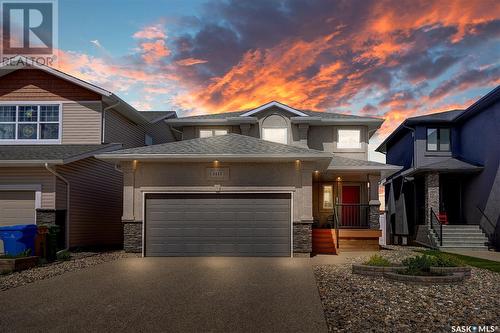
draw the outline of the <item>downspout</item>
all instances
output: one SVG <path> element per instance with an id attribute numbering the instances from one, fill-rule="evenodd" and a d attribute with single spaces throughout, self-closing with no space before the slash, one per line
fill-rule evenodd
<path id="1" fill-rule="evenodd" d="M 65 250 L 69 249 L 69 224 L 70 218 L 69 220 L 70 214 L 70 184 L 68 180 L 58 173 L 53 169 L 52 169 L 48 163 L 45 163 L 45 167 L 47 171 L 48 171 L 61 180 L 66 184 L 66 212 L 67 210 L 66 217 L 65 235 L 66 241 L 66 246 Z"/>
<path id="2" fill-rule="evenodd" d="M 101 128 L 102 126 L 101 134 L 102 132 L 101 139 L 101 143 L 104 143 L 105 139 L 105 123 L 106 119 L 105 115 L 106 111 L 107 111 L 118 106 L 121 102 L 119 100 L 118 102 L 114 104 L 103 109 L 102 116 Z"/>

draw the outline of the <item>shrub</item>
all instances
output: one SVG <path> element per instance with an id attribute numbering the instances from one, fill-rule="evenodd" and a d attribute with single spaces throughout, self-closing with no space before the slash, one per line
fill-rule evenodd
<path id="1" fill-rule="evenodd" d="M 377 266 L 386 267 L 393 266 L 391 262 L 387 259 L 377 254 L 376 254 L 372 256 L 363 264 L 371 266 Z"/>
<path id="2" fill-rule="evenodd" d="M 464 266 L 464 263 L 459 259 L 453 256 L 449 255 L 445 253 L 439 253 L 439 254 L 435 256 L 436 261 L 435 262 L 435 266 L 440 267 L 455 267 Z"/>
<path id="3" fill-rule="evenodd" d="M 436 266 L 436 257 L 433 256 L 423 255 L 420 256 L 412 257 L 404 259 L 402 262 L 403 265 L 408 267 L 406 272 L 411 272 L 416 274 L 408 274 L 411 275 L 416 275 L 429 274 L 431 266 Z"/>
<path id="4" fill-rule="evenodd" d="M 57 260 L 65 261 L 70 260 L 71 256 L 70 252 L 66 250 L 62 250 L 58 252 L 57 253 Z"/>

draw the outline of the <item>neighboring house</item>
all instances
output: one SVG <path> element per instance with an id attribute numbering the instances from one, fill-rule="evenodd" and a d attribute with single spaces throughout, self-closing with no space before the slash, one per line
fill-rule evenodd
<path id="1" fill-rule="evenodd" d="M 500 247 L 500 173 L 499 169 L 500 151 L 500 86 L 492 91 L 465 110 L 454 110 L 406 119 L 376 150 L 386 154 L 386 162 L 404 166 L 402 171 L 388 178 L 386 184 L 386 202 L 392 202 L 396 212 L 393 216 L 391 233 L 396 243 L 401 235 L 422 244 L 434 247 L 486 249 L 487 235 L 492 246 Z"/>
<path id="2" fill-rule="evenodd" d="M 394 166 L 368 161 L 368 140 L 382 124 L 382 119 L 294 109 L 278 102 L 272 102 L 251 110 L 169 119 L 165 122 L 173 127 L 178 139 L 183 141 L 97 154 L 97 158 L 119 164 L 124 176 L 124 242 L 126 250 L 141 252 L 147 256 L 286 256 L 320 252 L 336 253 L 338 245 L 342 249 L 378 248 L 380 203 L 378 196 L 379 181 L 400 168 Z"/>
<path id="3" fill-rule="evenodd" d="M 123 188 L 122 173 L 113 165 L 94 158 L 95 154 L 125 147 L 129 148 L 172 141 L 173 135 L 164 120 L 176 116 L 174 112 L 139 112 L 110 92 L 51 68 L 34 63 L 23 57 L 17 57 L 0 64 L 0 226 L 20 224 L 58 224 L 62 229 L 61 245 L 72 247 L 121 245 L 123 240 L 123 230 L 121 221 Z"/>

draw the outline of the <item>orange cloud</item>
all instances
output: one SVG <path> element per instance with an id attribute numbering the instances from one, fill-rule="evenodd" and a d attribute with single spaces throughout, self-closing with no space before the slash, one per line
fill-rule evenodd
<path id="1" fill-rule="evenodd" d="M 180 66 L 191 66 L 193 65 L 207 63 L 207 60 L 192 58 L 187 58 L 183 59 L 176 61 L 176 64 Z"/>
<path id="2" fill-rule="evenodd" d="M 157 40 L 153 42 L 144 42 L 139 44 L 139 49 L 142 54 L 141 56 L 146 63 L 147 64 L 152 64 L 171 54 L 171 51 L 167 48 L 164 40 Z"/>
<path id="3" fill-rule="evenodd" d="M 163 39 L 167 38 L 166 32 L 162 24 L 157 24 L 153 25 L 147 26 L 133 34 L 133 37 L 137 39 Z"/>

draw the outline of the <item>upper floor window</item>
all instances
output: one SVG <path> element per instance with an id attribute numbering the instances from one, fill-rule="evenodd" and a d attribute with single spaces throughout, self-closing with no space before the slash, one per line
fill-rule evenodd
<path id="1" fill-rule="evenodd" d="M 427 151 L 450 151 L 450 128 L 427 128 Z"/>
<path id="2" fill-rule="evenodd" d="M 352 148 L 357 149 L 361 148 L 361 130 L 357 129 L 338 129 L 338 135 L 337 148 L 347 149 Z"/>
<path id="3" fill-rule="evenodd" d="M 153 145 L 154 142 L 153 137 L 147 134 L 145 134 L 145 145 L 148 146 Z"/>
<path id="4" fill-rule="evenodd" d="M 60 114 L 59 105 L 0 105 L 0 141 L 30 142 L 33 141 L 45 141 L 52 142 L 60 140 Z"/>
<path id="5" fill-rule="evenodd" d="M 262 127 L 262 139 L 269 141 L 285 144 L 288 144 L 288 125 L 284 117 L 277 115 L 270 115 L 263 120 Z"/>
<path id="6" fill-rule="evenodd" d="M 228 134 L 228 130 L 226 129 L 200 129 L 199 133 L 199 137 L 202 138 L 224 135 Z"/>

